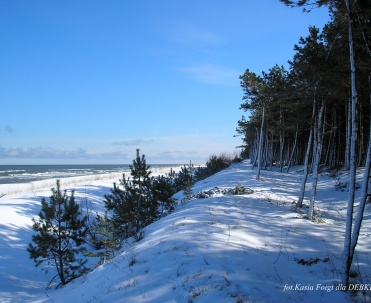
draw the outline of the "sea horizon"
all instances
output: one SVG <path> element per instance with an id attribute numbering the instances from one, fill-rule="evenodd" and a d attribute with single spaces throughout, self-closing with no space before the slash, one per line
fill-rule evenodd
<path id="1" fill-rule="evenodd" d="M 56 178 L 65 178 L 101 174 L 120 173 L 130 172 L 130 164 L 6 164 L 4 165 L 0 165 L 0 184 L 28 183 L 30 182 Z M 158 168 L 179 166 L 184 164 L 147 164 L 152 168 Z"/>

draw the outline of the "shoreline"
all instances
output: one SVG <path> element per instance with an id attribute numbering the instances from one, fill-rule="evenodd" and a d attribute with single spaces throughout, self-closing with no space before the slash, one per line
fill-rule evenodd
<path id="1" fill-rule="evenodd" d="M 16 183 L 0 184 L 0 199 L 5 196 L 27 192 L 31 192 L 43 190 L 52 188 L 56 186 L 56 181 L 59 180 L 61 185 L 63 189 L 68 189 L 64 187 L 70 187 L 76 185 L 80 185 L 83 183 L 88 183 L 84 185 L 89 185 L 93 182 L 97 181 L 104 182 L 118 182 L 122 178 L 123 174 L 130 174 L 130 170 L 125 172 L 118 172 L 99 174 L 93 174 L 70 177 L 58 178 L 52 178 L 41 180 L 33 181 L 25 183 Z M 179 172 L 183 165 L 177 165 L 179 166 L 156 167 L 150 168 L 151 172 L 151 176 L 155 176 L 164 174 L 169 173 L 171 169 L 175 172 Z"/>

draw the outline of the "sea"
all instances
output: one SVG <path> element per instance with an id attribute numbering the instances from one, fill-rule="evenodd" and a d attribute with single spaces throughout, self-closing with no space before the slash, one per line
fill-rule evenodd
<path id="1" fill-rule="evenodd" d="M 92 175 L 118 173 L 126 173 L 130 172 L 129 165 L 121 164 L 116 165 L 112 164 L 102 164 L 100 165 L 0 165 L 0 184 L 28 183 L 33 181 L 37 181 L 56 178 L 60 179 L 65 178 Z M 178 164 L 155 164 L 150 166 L 150 170 L 158 168 L 174 167 Z"/>

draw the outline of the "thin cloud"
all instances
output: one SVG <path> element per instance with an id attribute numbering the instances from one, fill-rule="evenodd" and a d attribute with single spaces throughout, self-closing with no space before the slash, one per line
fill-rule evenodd
<path id="1" fill-rule="evenodd" d="M 84 160 L 95 159 L 117 159 L 126 158 L 129 156 L 128 153 L 120 151 L 101 152 L 95 153 L 90 151 L 86 149 L 66 150 L 61 150 L 45 147 L 28 147 L 6 148 L 0 146 L 0 158 L 3 159 L 9 158 L 18 159 L 80 159 Z"/>
<path id="2" fill-rule="evenodd" d="M 84 158 L 87 154 L 86 150 L 82 149 L 74 150 L 57 150 L 52 148 L 36 147 L 26 147 L 8 148 L 0 147 L 0 158 L 16 158 L 20 159 L 25 158 L 39 159 L 48 158 L 50 159 L 65 158 L 69 159 Z"/>
<path id="3" fill-rule="evenodd" d="M 218 35 L 213 32 L 201 29 L 196 28 L 192 28 L 188 26 L 187 27 L 174 29 L 170 32 L 173 40 L 177 43 L 190 46 L 193 45 L 218 45 L 223 43 L 223 39 Z"/>
<path id="4" fill-rule="evenodd" d="M 219 153 L 229 151 L 235 147 L 231 143 L 220 140 L 220 133 L 197 134 L 181 134 L 174 136 L 170 136 L 156 137 L 148 139 L 129 139 L 116 142 L 121 143 L 116 146 L 111 146 L 91 148 L 84 147 L 84 148 L 73 147 L 64 149 L 48 147 L 29 147 L 25 146 L 19 147 L 12 147 L 0 146 L 0 160 L 4 163 L 17 162 L 42 163 L 40 162 L 55 163 L 59 162 L 70 163 L 101 163 L 105 162 L 126 163 L 130 163 L 135 157 L 135 149 L 130 144 L 135 144 L 149 142 L 154 142 L 145 146 L 134 146 L 141 149 L 141 153 L 145 154 L 147 159 L 148 163 L 166 163 L 173 164 L 180 163 L 187 164 L 191 159 L 193 163 L 204 163 L 211 153 Z"/>
<path id="5" fill-rule="evenodd" d="M 2 128 L 0 128 L 0 132 L 4 132 L 10 134 L 14 132 L 14 129 L 9 125 L 7 125 Z"/>
<path id="6" fill-rule="evenodd" d="M 189 164 L 190 160 L 193 163 L 203 163 L 205 158 L 205 156 L 201 153 L 197 151 L 185 151 L 175 150 L 173 151 L 167 152 L 155 151 L 151 151 L 147 153 L 143 153 L 146 155 L 147 160 L 151 163 L 176 164 Z"/>
<path id="7" fill-rule="evenodd" d="M 195 65 L 186 67 L 182 67 L 177 70 L 187 74 L 192 78 L 197 81 L 204 83 L 213 85 L 232 86 L 239 86 L 239 77 L 240 71 L 234 69 L 216 65 L 212 64 L 201 64 L 199 65 Z"/>
<path id="8" fill-rule="evenodd" d="M 112 145 L 116 145 L 131 146 L 137 145 L 141 144 L 150 143 L 154 141 L 153 139 L 124 139 L 126 140 L 117 141 L 112 143 Z"/>

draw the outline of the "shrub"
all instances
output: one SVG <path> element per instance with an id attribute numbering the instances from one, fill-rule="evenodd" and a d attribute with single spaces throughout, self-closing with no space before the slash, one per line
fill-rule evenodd
<path id="1" fill-rule="evenodd" d="M 48 203 L 44 197 L 41 201 L 41 209 L 38 220 L 33 219 L 33 229 L 38 234 L 32 236 L 32 240 L 27 249 L 30 255 L 30 258 L 34 260 L 37 266 L 45 262 L 47 265 L 55 268 L 57 273 L 50 282 L 49 284 L 53 282 L 54 278 L 59 277 L 60 282 L 57 286 L 66 284 L 80 276 L 88 270 L 84 267 L 86 261 L 80 257 L 85 249 L 86 237 L 88 231 L 87 224 L 87 216 L 82 215 L 79 205 L 75 202 L 74 191 L 69 197 L 67 191 L 61 192 L 59 179 L 56 181 L 57 188 L 52 188 L 52 194 Z"/>
<path id="2" fill-rule="evenodd" d="M 195 175 L 195 179 L 198 180 L 202 180 L 210 176 L 223 170 L 228 167 L 234 162 L 240 162 L 240 158 L 237 157 L 233 158 L 232 157 L 225 154 L 222 154 L 218 156 L 214 155 L 211 155 L 206 163 L 206 167 L 200 167 L 196 170 Z"/>

